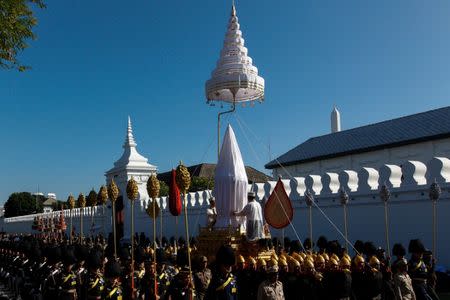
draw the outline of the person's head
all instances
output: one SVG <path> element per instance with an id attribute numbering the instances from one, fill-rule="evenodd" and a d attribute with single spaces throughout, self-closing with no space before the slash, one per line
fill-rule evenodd
<path id="1" fill-rule="evenodd" d="M 210 203 L 210 207 L 213 208 L 216 206 L 216 202 L 214 197 L 211 197 L 209 201 Z"/>
<path id="2" fill-rule="evenodd" d="M 240 254 L 237 258 L 237 269 L 239 270 L 243 270 L 245 267 L 245 260 L 243 256 L 241 255 Z"/>
<path id="3" fill-rule="evenodd" d="M 364 258 L 360 255 L 356 255 L 353 260 L 353 262 L 354 270 L 358 272 L 362 272 L 363 271 L 365 266 L 365 262 Z"/>
<path id="4" fill-rule="evenodd" d="M 254 258 L 250 256 L 248 259 L 248 262 L 247 267 L 250 271 L 251 270 L 255 271 L 257 267 L 257 263 L 255 259 Z"/>
<path id="5" fill-rule="evenodd" d="M 277 281 L 278 279 L 278 272 L 279 270 L 277 265 L 273 265 L 267 269 L 267 277 L 269 281 L 273 283 Z"/>
<path id="6" fill-rule="evenodd" d="M 398 260 L 395 263 L 395 268 L 394 268 L 397 273 L 406 273 L 408 270 L 408 264 L 406 260 L 406 259 L 403 258 Z"/>
<path id="7" fill-rule="evenodd" d="M 219 249 L 216 255 L 216 261 L 219 267 L 219 271 L 223 275 L 227 274 L 231 272 L 232 268 L 235 264 L 235 254 L 233 249 L 229 246 L 224 245 L 219 248 Z"/>
<path id="8" fill-rule="evenodd" d="M 207 268 L 208 264 L 208 260 L 206 256 L 201 256 L 200 261 L 200 266 L 201 270 L 205 270 Z"/>
<path id="9" fill-rule="evenodd" d="M 156 267 L 154 263 L 152 261 L 148 260 L 146 262 L 145 260 L 144 266 L 145 268 L 145 272 L 150 275 L 154 275 L 156 272 Z"/>
<path id="10" fill-rule="evenodd" d="M 248 202 L 251 202 L 255 200 L 256 196 L 255 192 L 251 191 L 249 191 L 247 196 Z"/>

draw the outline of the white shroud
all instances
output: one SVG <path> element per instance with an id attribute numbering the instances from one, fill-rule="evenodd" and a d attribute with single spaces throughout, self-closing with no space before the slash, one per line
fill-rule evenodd
<path id="1" fill-rule="evenodd" d="M 218 213 L 216 226 L 221 227 L 231 226 L 236 227 L 241 224 L 245 224 L 244 218 L 240 217 L 231 216 L 232 212 L 242 210 L 247 203 L 247 198 L 248 180 L 240 150 L 232 127 L 228 125 L 224 138 L 215 172 L 215 184 L 213 194 L 216 199 L 217 215 Z"/>

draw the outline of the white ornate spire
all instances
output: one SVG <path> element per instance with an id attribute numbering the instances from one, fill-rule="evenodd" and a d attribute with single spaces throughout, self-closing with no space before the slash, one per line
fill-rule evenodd
<path id="1" fill-rule="evenodd" d="M 236 13 L 236 9 L 233 2 L 227 31 L 225 37 L 224 42 L 216 68 L 211 74 L 211 78 L 206 82 L 205 87 L 206 97 L 208 101 L 212 100 L 219 101 L 234 102 L 241 102 L 253 100 L 264 100 L 264 89 L 265 83 L 263 78 L 258 75 L 258 69 L 252 64 L 252 60 L 248 55 L 248 50 L 244 45 L 244 41 Z"/>
<path id="2" fill-rule="evenodd" d="M 130 147 L 136 147 L 137 145 L 134 139 L 133 134 L 132 126 L 130 116 L 128 116 L 128 123 L 127 134 L 125 142 L 123 146 L 123 148 Z"/>
<path id="3" fill-rule="evenodd" d="M 107 174 L 114 171 L 114 173 L 117 169 L 130 168 L 147 169 L 156 170 L 156 167 L 148 163 L 148 159 L 138 153 L 136 147 L 137 145 L 134 138 L 133 133 L 132 125 L 130 117 L 128 115 L 128 121 L 127 132 L 125 140 L 123 147 L 124 151 L 120 159 L 114 163 L 114 168 L 108 171 Z"/>
<path id="4" fill-rule="evenodd" d="M 340 117 L 340 113 L 336 107 L 335 105 L 334 108 L 331 114 L 331 129 L 332 133 L 338 132 L 341 131 L 341 124 Z"/>

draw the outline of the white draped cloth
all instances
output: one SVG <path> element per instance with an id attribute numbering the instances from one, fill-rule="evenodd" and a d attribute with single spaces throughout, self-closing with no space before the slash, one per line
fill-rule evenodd
<path id="1" fill-rule="evenodd" d="M 230 225 L 236 228 L 241 225 L 245 225 L 245 217 L 232 216 L 233 212 L 242 210 L 247 203 L 248 180 L 240 150 L 232 127 L 228 125 L 223 141 L 215 173 L 215 184 L 213 194 L 216 200 L 217 214 L 217 220 L 216 227 L 226 227 Z"/>

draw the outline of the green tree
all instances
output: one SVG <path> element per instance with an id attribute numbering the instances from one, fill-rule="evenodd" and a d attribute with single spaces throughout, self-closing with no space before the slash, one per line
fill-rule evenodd
<path id="1" fill-rule="evenodd" d="M 35 17 L 32 9 L 32 5 L 35 5 L 40 8 L 46 7 L 42 0 L 0 0 L 0 68 L 9 69 L 16 69 L 22 72 L 30 67 L 21 64 L 17 58 L 18 54 L 28 47 L 28 40 L 32 40 L 36 39 L 36 35 L 33 30 L 37 23 L 37 19 Z"/>
<path id="2" fill-rule="evenodd" d="M 5 212 L 5 217 L 11 217 L 30 214 L 35 213 L 40 213 L 43 211 L 43 207 L 42 203 L 46 200 L 43 196 L 34 196 L 27 192 L 20 192 L 18 193 L 14 193 L 10 195 L 4 206 Z"/>
<path id="3" fill-rule="evenodd" d="M 87 199 L 87 205 L 90 206 L 96 206 L 97 204 L 97 194 L 93 188 L 88 195 L 86 201 Z"/>
<path id="4" fill-rule="evenodd" d="M 190 189 L 189 187 L 189 192 L 193 192 L 202 191 L 209 189 L 212 190 L 214 187 L 214 180 L 213 178 L 201 177 L 192 177 L 191 182 Z"/>
<path id="5" fill-rule="evenodd" d="M 169 186 L 163 181 L 159 181 L 160 183 L 160 194 L 159 192 L 160 197 L 164 197 L 169 195 Z"/>

